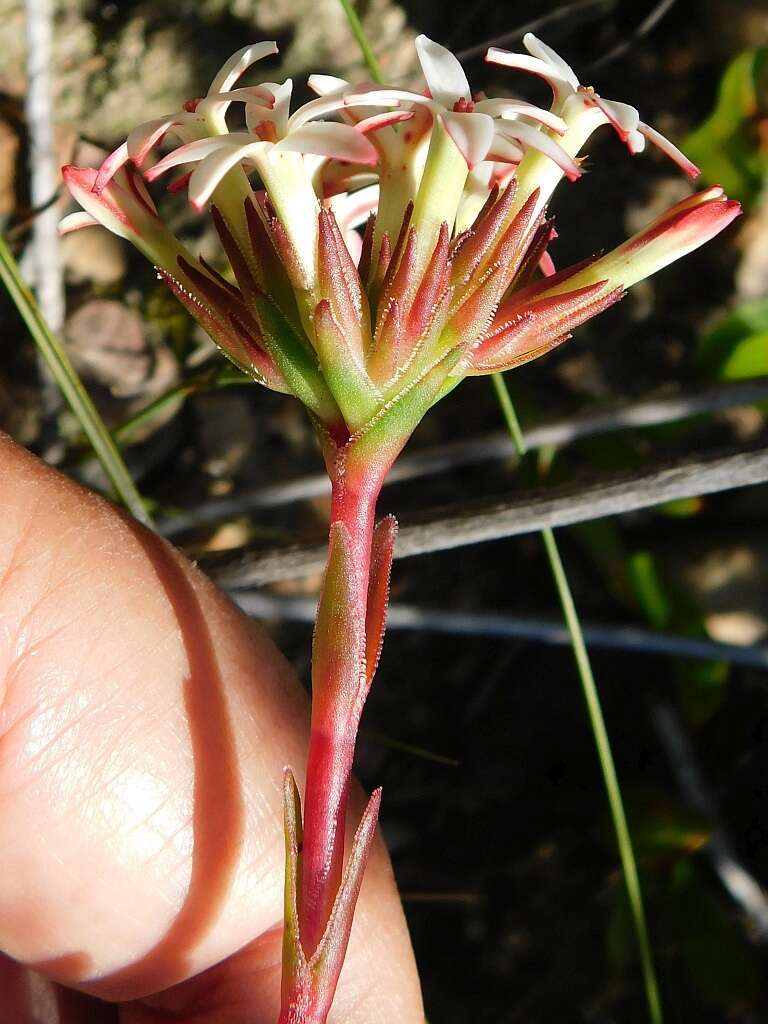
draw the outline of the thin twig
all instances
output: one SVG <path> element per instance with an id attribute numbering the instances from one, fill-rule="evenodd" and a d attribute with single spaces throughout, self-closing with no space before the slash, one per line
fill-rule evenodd
<path id="1" fill-rule="evenodd" d="M 558 646 L 570 646 L 571 641 L 566 627 L 558 621 L 492 612 L 464 612 L 424 607 L 403 603 L 392 603 L 388 611 L 387 626 L 391 629 L 493 639 L 532 641 Z M 768 646 L 742 646 L 629 626 L 592 624 L 583 624 L 584 639 L 590 647 L 657 656 L 688 658 L 707 661 L 717 660 L 737 665 L 768 669 Z M 315 598 L 281 596 L 254 590 L 233 590 L 230 595 L 243 611 L 254 619 L 314 623 L 317 602 Z"/>
<path id="2" fill-rule="evenodd" d="M 692 745 L 672 705 L 664 701 L 658 701 L 651 706 L 651 717 L 658 737 L 665 751 L 683 797 L 691 808 L 718 824 L 704 850 L 724 887 L 736 904 L 744 911 L 758 940 L 763 942 L 768 941 L 768 900 L 760 885 L 739 859 L 728 833 L 719 818 L 716 803 L 705 782 Z"/>
<path id="3" fill-rule="evenodd" d="M 602 15 L 616 6 L 615 0 L 576 0 L 576 2 L 565 4 L 548 13 L 534 19 L 517 28 L 460 51 L 455 54 L 460 61 L 465 61 L 483 55 L 489 47 L 500 46 L 519 40 L 528 32 L 536 32 L 557 22 L 576 17 L 586 12 L 595 17 Z"/>
<path id="4" fill-rule="evenodd" d="M 653 466 L 636 473 L 614 476 L 585 485 L 539 490 L 502 499 L 489 500 L 429 511 L 401 527 L 395 551 L 395 558 L 410 557 L 524 534 L 648 508 L 672 500 L 714 493 L 768 481 L 768 451 L 760 450 L 691 459 L 671 465 Z M 255 586 L 304 576 L 320 571 L 325 563 L 326 549 L 321 543 L 260 551 L 241 550 L 207 558 L 208 570 L 222 586 L 230 589 Z"/>
<path id="5" fill-rule="evenodd" d="M 31 242 L 22 259 L 22 270 L 34 286 L 43 317 L 56 335 L 61 331 L 65 316 L 65 301 L 58 231 L 58 207 L 51 200 L 56 194 L 59 183 L 57 152 L 53 129 L 51 68 L 52 64 L 52 12 L 50 0 L 25 0 L 25 22 L 27 86 L 25 105 L 29 144 L 29 183 L 31 204 L 37 211 L 32 223 Z M 61 408 L 61 396 L 51 369 L 42 354 L 38 353 L 38 369 L 41 393 L 42 422 L 41 441 L 45 457 L 52 462 L 58 461 L 64 452 L 55 420 Z"/>
<path id="6" fill-rule="evenodd" d="M 647 428 L 768 400 L 768 377 L 749 381 L 732 382 L 689 394 L 634 402 L 604 410 L 593 411 L 563 420 L 532 427 L 525 433 L 529 449 L 566 445 L 583 438 L 626 429 Z M 275 507 L 328 494 L 330 489 L 326 474 L 312 474 L 284 482 L 244 491 L 232 496 L 212 499 L 163 519 L 160 524 L 161 531 L 169 538 L 204 524 L 244 514 L 251 510 Z M 515 447 L 507 432 L 503 431 L 429 447 L 401 457 L 389 473 L 384 485 L 424 478 L 464 466 L 505 459 L 517 459 Z"/>
<path id="7" fill-rule="evenodd" d="M 25 14 L 27 85 L 25 108 L 29 139 L 30 199 L 32 206 L 38 210 L 32 225 L 32 238 L 34 250 L 34 277 L 38 301 L 45 319 L 54 332 L 59 332 L 64 322 L 64 292 L 59 251 L 58 209 L 51 199 L 56 193 L 59 183 L 57 152 L 53 130 L 51 73 L 52 59 L 52 12 L 50 0 L 25 0 Z"/>
<path id="8" fill-rule="evenodd" d="M 604 66 L 619 58 L 651 31 L 671 9 L 678 0 L 660 0 L 627 39 L 623 40 L 605 54 L 586 65 L 585 70 L 591 71 Z"/>

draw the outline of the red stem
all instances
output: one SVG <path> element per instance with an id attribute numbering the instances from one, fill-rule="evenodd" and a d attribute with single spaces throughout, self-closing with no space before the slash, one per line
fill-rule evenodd
<path id="1" fill-rule="evenodd" d="M 360 681 L 359 673 L 352 678 L 331 680 L 313 679 L 312 715 L 304 806 L 303 864 L 299 905 L 301 942 L 306 956 L 311 957 L 323 934 L 341 879 L 344 860 L 344 844 L 346 809 L 357 730 L 362 706 L 353 701 L 353 712 L 349 713 L 349 696 L 358 692 Z M 369 469 L 345 472 L 343 459 L 332 478 L 331 525 L 341 522 L 346 528 L 351 546 L 352 600 L 355 605 L 353 619 L 365 623 L 376 503 L 384 474 Z M 341 645 L 349 642 L 348 636 L 332 637 L 332 642 Z M 317 691 L 327 686 L 326 694 Z"/>

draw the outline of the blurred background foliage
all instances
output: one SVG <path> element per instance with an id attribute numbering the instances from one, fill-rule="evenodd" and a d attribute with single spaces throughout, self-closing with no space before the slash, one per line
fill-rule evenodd
<path id="1" fill-rule="evenodd" d="M 430 1022 L 510 1022 L 646 1020 L 634 943 L 597 764 L 570 653 L 529 639 L 500 640 L 391 631 L 365 723 L 359 758 L 362 778 L 385 783 L 383 827 L 395 860 L 420 964 Z M 745 205 L 745 216 L 726 237 L 644 284 L 551 357 L 514 373 L 508 379 L 525 425 L 575 417 L 586 410 L 768 377 L 768 11 L 763 0 L 548 1 L 363 0 L 358 9 L 387 77 L 407 83 L 417 73 L 411 40 L 419 30 L 462 52 L 473 87 L 497 94 L 531 86 L 482 63 L 482 44 L 533 24 L 604 95 L 636 104 L 645 119 L 682 143 L 709 183 L 718 182 Z M 667 1020 L 751 1024 L 767 1020 L 766 953 L 768 677 L 765 668 L 617 650 L 594 652 L 595 667 L 637 847 Z M 177 540 L 194 556 L 320 536 L 328 511 L 324 497 L 258 509 L 237 497 L 319 469 L 310 431 L 296 403 L 240 384 L 139 257 L 106 232 L 94 229 L 65 237 L 61 250 L 67 305 L 63 341 L 151 507 L 166 523 L 211 501 L 230 501 L 220 520 L 180 530 Z M 225 57 L 249 40 L 275 37 L 282 53 L 268 76 L 305 78 L 308 70 L 362 77 L 362 61 L 336 0 L 58 0 L 52 60 L 54 125 L 59 163 L 96 164 L 137 122 L 165 113 L 201 91 Z M 583 618 L 617 628 L 628 625 L 744 646 L 764 643 L 768 629 L 766 489 L 754 488 L 682 501 L 561 531 L 564 553 Z M 767 405 L 758 402 L 659 426 L 602 434 L 529 455 L 520 467 L 497 459 L 387 488 L 381 505 L 403 517 L 419 509 L 630 470 L 698 452 L 765 445 Z M 556 599 L 537 538 L 521 538 L 397 564 L 392 599 L 445 610 L 491 610 L 557 619 Z M 568 262 L 615 243 L 688 192 L 688 184 L 654 153 L 632 160 L 608 131 L 593 141 L 586 179 L 557 194 L 557 261 Z M 24 326 L 9 301 L 1 299 L 0 428 L 93 487 L 107 485 L 74 417 L 46 386 Z M 0 224 L 27 272 L 34 211 L 29 199 L 23 2 L 0 0 Z M 434 411 L 413 440 L 416 449 L 501 429 L 498 410 L 488 385 L 472 380 Z M 167 208 L 174 228 L 213 261 L 220 259 L 213 236 L 177 197 Z M 307 677 L 308 627 L 285 621 L 272 624 L 277 639 Z M 276 596 L 313 596 L 318 579 L 274 586 Z M 729 867 L 748 879 L 740 900 L 726 884 Z"/>

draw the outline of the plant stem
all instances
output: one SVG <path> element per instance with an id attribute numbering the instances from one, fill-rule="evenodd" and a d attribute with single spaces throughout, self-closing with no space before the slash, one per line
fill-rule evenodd
<path id="1" fill-rule="evenodd" d="M 650 1021 L 654 1024 L 662 1024 L 662 1012 L 636 862 L 619 783 L 597 689 L 578 614 L 553 530 L 545 527 L 541 534 L 559 597 L 581 683 L 607 794 L 625 880 L 639 950 Z M 511 437 L 519 455 L 524 456 L 527 452 L 527 445 L 508 389 L 502 373 L 492 375 L 492 382 Z"/>
<path id="2" fill-rule="evenodd" d="M 329 559 L 317 613 L 312 662 L 312 715 L 304 806 L 303 865 L 299 911 L 301 941 L 306 955 L 310 957 L 323 935 L 342 877 L 347 802 L 358 724 L 367 690 L 361 690 L 361 669 L 365 664 L 365 630 L 375 506 L 381 484 L 375 472 L 358 480 L 341 467 L 332 479 L 332 503 Z"/>
<path id="3" fill-rule="evenodd" d="M 339 0 L 347 18 L 351 31 L 360 48 L 364 60 L 373 80 L 378 83 L 383 83 L 384 79 L 377 59 L 374 54 L 351 0 Z"/>
<path id="4" fill-rule="evenodd" d="M 0 277 L 29 330 L 35 343 L 94 450 L 112 485 L 115 493 L 135 518 L 146 526 L 152 527 L 151 518 L 108 429 L 102 420 L 60 342 L 47 325 L 31 292 L 23 280 L 17 265 L 4 239 L 0 236 Z"/>

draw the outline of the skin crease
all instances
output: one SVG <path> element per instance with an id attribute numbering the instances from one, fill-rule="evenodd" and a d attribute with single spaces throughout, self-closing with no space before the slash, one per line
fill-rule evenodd
<path id="1" fill-rule="evenodd" d="M 289 763 L 302 789 L 308 718 L 307 698 L 285 661 L 266 636 L 178 552 L 0 435 L 3 514 L 0 518 L 0 951 L 0 1024 L 157 1024 L 170 1020 L 201 1024 L 274 1024 L 278 1010 L 283 863 L 281 775 Z M 386 852 L 379 842 L 368 866 L 330 1024 L 423 1024 L 423 1009 L 410 943 Z M 350 819 L 356 824 L 363 806 L 359 797 Z"/>

